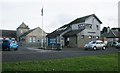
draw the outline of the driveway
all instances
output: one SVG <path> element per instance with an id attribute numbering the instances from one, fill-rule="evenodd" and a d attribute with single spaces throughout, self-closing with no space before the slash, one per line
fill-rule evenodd
<path id="1" fill-rule="evenodd" d="M 91 50 L 85 51 L 85 50 L 81 48 L 82 49 L 74 48 L 65 48 L 59 51 L 55 50 L 45 50 L 34 48 L 30 48 L 20 47 L 18 51 L 13 51 L 15 50 L 9 51 L 2 51 L 2 62 L 12 62 L 27 61 L 42 60 L 58 59 L 66 58 L 77 57 L 86 56 L 97 55 L 108 54 L 118 52 L 118 50 L 114 48 L 108 48 L 105 50 L 97 50 L 95 51 Z"/>

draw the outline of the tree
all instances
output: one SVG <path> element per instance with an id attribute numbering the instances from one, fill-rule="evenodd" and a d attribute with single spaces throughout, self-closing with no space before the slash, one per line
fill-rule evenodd
<path id="1" fill-rule="evenodd" d="M 101 34 L 102 32 L 102 34 L 106 32 L 107 32 L 108 27 L 107 29 L 107 27 L 103 27 Z"/>

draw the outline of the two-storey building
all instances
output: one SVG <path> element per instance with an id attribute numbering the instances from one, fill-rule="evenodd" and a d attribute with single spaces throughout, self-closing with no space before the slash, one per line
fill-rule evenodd
<path id="1" fill-rule="evenodd" d="M 59 44 L 62 46 L 66 46 L 79 48 L 82 47 L 87 43 L 92 40 L 99 39 L 100 35 L 100 24 L 102 24 L 102 23 L 95 14 L 93 14 L 79 18 L 76 19 L 68 24 L 65 25 L 57 29 L 51 33 L 47 35 L 47 45 L 50 46 L 57 46 Z"/>

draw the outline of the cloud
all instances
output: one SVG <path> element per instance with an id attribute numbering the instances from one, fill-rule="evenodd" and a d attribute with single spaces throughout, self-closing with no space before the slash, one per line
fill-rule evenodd
<path id="1" fill-rule="evenodd" d="M 102 27 L 107 26 L 109 23 L 110 27 L 117 27 L 118 17 L 117 19 L 118 13 L 118 1 L 120 0 L 89 0 L 91 1 L 85 0 L 42 0 L 44 1 L 40 0 L 2 0 L 0 11 L 2 16 L 1 20 L 2 24 L 2 26 L 0 26 L 0 28 L 5 29 L 12 29 L 16 30 L 16 29 L 23 21 L 32 29 L 36 27 L 41 27 L 42 25 L 42 21 L 41 12 L 42 4 L 44 4 L 44 18 L 43 16 L 44 22 L 44 30 L 47 32 L 51 32 L 65 24 L 67 24 L 77 18 L 91 14 L 95 13 L 98 17 L 103 23 Z M 114 24 L 116 25 L 113 25 Z"/>

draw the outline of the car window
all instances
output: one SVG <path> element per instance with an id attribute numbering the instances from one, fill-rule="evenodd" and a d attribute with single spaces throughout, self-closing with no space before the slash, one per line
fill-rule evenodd
<path id="1" fill-rule="evenodd" d="M 3 43 L 9 43 L 9 40 L 4 40 Z"/>
<path id="2" fill-rule="evenodd" d="M 91 43 L 91 44 L 95 44 L 97 42 L 94 41 L 92 42 Z"/>

